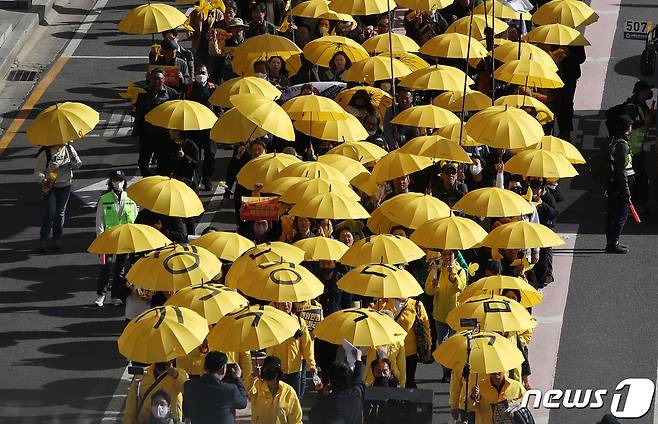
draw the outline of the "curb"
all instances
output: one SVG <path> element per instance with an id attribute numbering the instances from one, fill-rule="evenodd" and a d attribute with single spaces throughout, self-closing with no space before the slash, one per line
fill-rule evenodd
<path id="1" fill-rule="evenodd" d="M 39 15 L 39 23 L 42 25 L 49 25 L 46 18 L 50 12 L 53 8 L 55 0 L 33 0 L 31 3 L 30 12 L 35 13 Z"/>
<path id="2" fill-rule="evenodd" d="M 19 52 L 20 52 L 30 36 L 39 23 L 39 16 L 35 13 L 24 13 L 17 24 L 8 36 L 0 49 L 0 76 L 4 79 L 15 61 Z"/>

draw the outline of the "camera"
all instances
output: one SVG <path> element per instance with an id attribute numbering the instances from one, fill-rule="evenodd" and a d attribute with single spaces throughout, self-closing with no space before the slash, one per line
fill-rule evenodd
<path id="1" fill-rule="evenodd" d="M 128 369 L 128 374 L 131 375 L 136 376 L 143 375 L 146 373 L 146 369 L 144 367 L 136 366 L 129 366 Z"/>

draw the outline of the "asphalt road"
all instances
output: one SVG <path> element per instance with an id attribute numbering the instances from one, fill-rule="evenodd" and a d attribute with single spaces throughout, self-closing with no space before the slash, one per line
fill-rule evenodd
<path id="1" fill-rule="evenodd" d="M 0 226 L 0 345 L 3 360 L 0 364 L 0 422 L 23 423 L 45 422 L 97 423 L 104 417 L 126 363 L 116 350 L 116 340 L 122 328 L 123 310 L 111 307 L 99 308 L 88 306 L 94 300 L 98 258 L 84 252 L 94 236 L 94 204 L 100 191 L 97 184 L 113 169 L 121 168 L 129 175 L 136 175 L 136 143 L 127 134 L 127 105 L 117 95 L 129 82 L 142 79 L 146 60 L 125 58 L 146 55 L 152 38 L 118 33 L 116 23 L 135 2 L 110 0 L 81 42 L 73 56 L 93 56 L 98 58 L 71 58 L 34 108 L 41 109 L 61 100 L 83 101 L 100 111 L 102 122 L 88 139 L 75 144 L 85 164 L 76 174 L 61 251 L 45 255 L 36 254 L 40 217 L 39 190 L 31 173 L 37 149 L 25 140 L 25 125 L 0 160 L 0 203 L 4 225 Z M 625 239 L 632 254 L 612 257 L 601 253 L 604 204 L 599 192 L 585 176 L 576 178 L 563 190 L 567 198 L 560 221 L 579 225 L 554 387 L 561 388 L 604 388 L 612 392 L 619 381 L 632 376 L 656 379 L 656 277 L 658 269 L 654 256 L 657 225 L 655 216 L 648 216 L 642 225 L 628 224 Z M 637 59 L 642 43 L 622 40 L 617 31 L 606 79 L 603 105 L 614 105 L 628 93 L 639 70 Z M 440 373 L 438 366 L 423 366 L 418 373 L 420 387 L 435 390 L 435 422 L 448 422 L 447 386 L 436 383 Z M 605 411 L 557 411 L 552 411 L 550 424 L 594 423 Z M 620 20 L 652 14 L 658 22 L 655 0 L 622 0 Z M 599 133 L 598 111 L 581 111 L 577 128 L 596 143 L 602 140 L 591 137 Z M 220 210 L 214 217 L 217 222 L 227 222 L 230 213 Z M 71 39 L 71 31 L 60 31 L 55 37 Z M 644 418 L 632 422 L 651 423 L 653 410 Z M 15 116 L 15 111 L 6 111 L 5 120 Z M 217 180 L 223 168 L 220 158 Z M 68 13 L 75 14 L 83 11 L 71 9 Z"/>

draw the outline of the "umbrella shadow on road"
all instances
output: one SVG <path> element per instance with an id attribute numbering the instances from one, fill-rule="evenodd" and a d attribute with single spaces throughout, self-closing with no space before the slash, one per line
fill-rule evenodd
<path id="1" fill-rule="evenodd" d="M 75 292 L 88 292 L 95 287 L 96 276 L 99 269 L 98 264 L 76 265 L 68 265 L 54 266 L 49 268 L 37 267 L 17 267 L 0 272 L 0 279 L 8 279 L 20 281 L 38 281 L 40 283 L 27 285 L 24 290 L 4 291 L 0 292 L 3 304 L 44 302 L 56 300 L 63 300 L 73 298 Z"/>
<path id="2" fill-rule="evenodd" d="M 148 48 L 153 44 L 153 40 L 149 38 L 127 38 L 123 39 L 106 41 L 105 44 L 110 46 L 127 47 L 143 47 Z M 147 52 L 145 50 L 145 57 Z"/>
<path id="3" fill-rule="evenodd" d="M 95 340 L 92 342 L 88 340 L 59 343 L 47 345 L 39 348 L 39 352 L 54 356 L 21 359 L 16 365 L 19 366 L 36 366 L 51 369 L 78 371 L 94 371 L 116 369 L 120 368 L 125 365 L 125 360 L 118 352 L 116 340 Z"/>

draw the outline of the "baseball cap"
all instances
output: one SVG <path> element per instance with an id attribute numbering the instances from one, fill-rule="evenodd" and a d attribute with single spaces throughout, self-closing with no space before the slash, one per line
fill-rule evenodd
<path id="1" fill-rule="evenodd" d="M 125 180 L 125 176 L 122 170 L 115 170 L 111 172 L 109 176 L 110 179 L 120 178 Z"/>
<path id="2" fill-rule="evenodd" d="M 264 360 L 261 368 L 273 368 L 279 371 L 283 374 L 281 361 L 278 357 L 274 356 L 267 356 Z"/>
<path id="3" fill-rule="evenodd" d="M 178 45 L 175 41 L 167 39 L 163 39 L 165 40 L 161 41 L 160 45 L 163 50 L 171 51 L 172 50 L 176 50 L 178 49 Z"/>
<path id="4" fill-rule="evenodd" d="M 641 91 L 654 88 L 654 85 L 650 84 L 643 80 L 641 80 L 636 82 L 633 89 L 633 93 L 638 93 Z"/>
<path id="5" fill-rule="evenodd" d="M 227 27 L 227 28 L 234 27 L 242 27 L 247 28 L 248 26 L 244 24 L 243 20 L 240 18 L 234 18 L 228 22 Z"/>
<path id="6" fill-rule="evenodd" d="M 458 168 L 457 164 L 453 162 L 446 162 L 442 165 L 441 169 L 442 171 L 451 172 L 456 172 Z"/>

